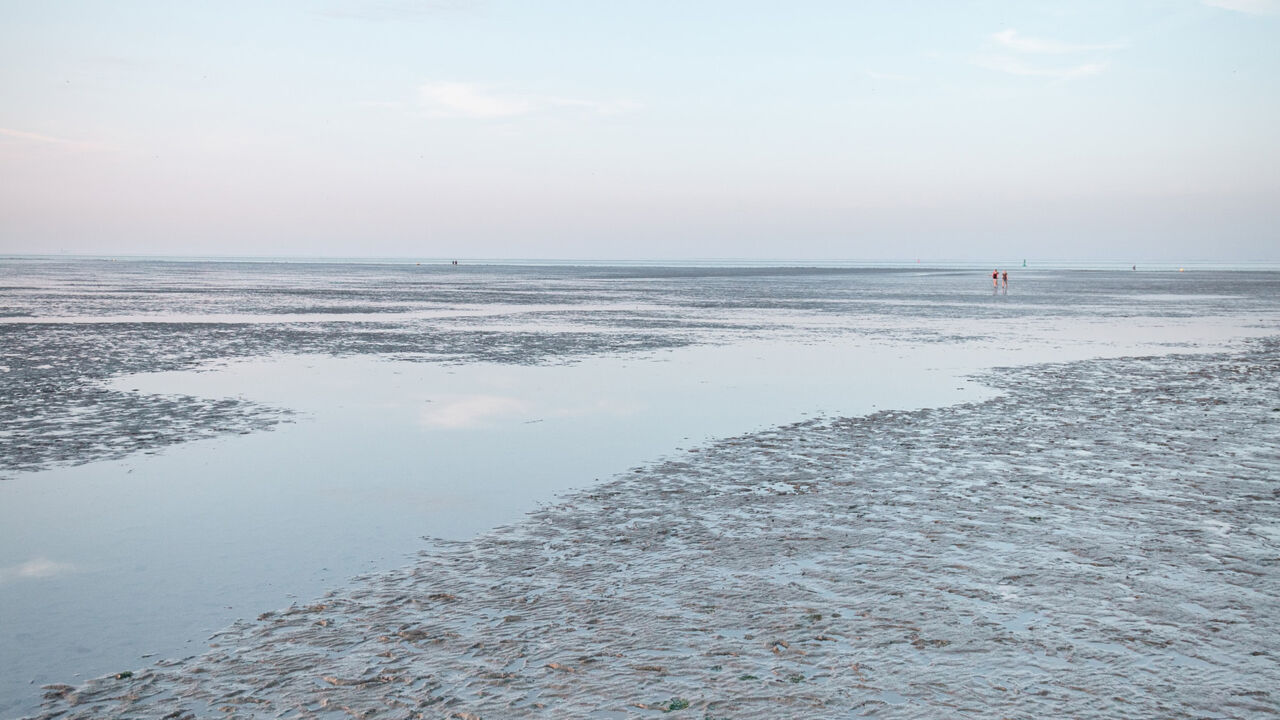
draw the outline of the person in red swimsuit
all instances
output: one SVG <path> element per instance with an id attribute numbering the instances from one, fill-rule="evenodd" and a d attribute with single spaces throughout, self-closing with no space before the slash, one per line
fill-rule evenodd
<path id="1" fill-rule="evenodd" d="M 1007 291 L 1008 283 L 1008 274 L 1006 270 L 1002 274 L 1002 280 L 1003 288 Z"/>

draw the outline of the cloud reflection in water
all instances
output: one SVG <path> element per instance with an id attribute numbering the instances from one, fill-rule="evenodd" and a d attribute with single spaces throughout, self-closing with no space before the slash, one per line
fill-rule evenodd
<path id="1" fill-rule="evenodd" d="M 422 425 L 429 428 L 459 429 L 483 427 L 498 419 L 524 415 L 529 412 L 529 405 L 518 398 L 494 395 L 463 395 L 436 400 L 421 413 L 419 419 Z"/>

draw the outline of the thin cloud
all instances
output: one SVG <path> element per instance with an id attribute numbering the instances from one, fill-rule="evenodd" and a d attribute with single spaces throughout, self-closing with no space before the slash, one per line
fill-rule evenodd
<path id="1" fill-rule="evenodd" d="M 1023 36 L 1014 29 L 1010 28 L 994 34 L 990 37 L 998 44 L 1008 49 L 1022 53 L 1037 54 L 1068 54 L 1120 49 L 1124 46 L 1117 44 L 1072 44 L 1051 39 Z"/>
<path id="2" fill-rule="evenodd" d="M 1024 77 L 1043 77 L 1066 80 L 1099 75 L 1109 67 L 1105 59 L 1108 51 L 1121 49 L 1125 46 L 1117 43 L 1101 44 L 1074 44 L 1057 40 L 1023 35 L 1012 27 L 988 36 L 999 49 L 981 54 L 972 59 L 972 64 L 986 69 Z M 1077 58 L 1075 63 L 1068 64 L 1045 64 L 1041 61 L 1032 62 L 1030 58 L 1047 55 L 1067 56 L 1071 55 L 1090 56 Z"/>
<path id="3" fill-rule="evenodd" d="M 499 119 L 520 117 L 556 109 L 580 109 L 599 115 L 616 115 L 632 111 L 640 107 L 638 103 L 625 100 L 603 101 L 588 99 L 495 92 L 482 86 L 468 83 L 441 82 L 424 84 L 418 88 L 419 102 L 422 109 L 428 117 L 437 118 Z"/>
<path id="4" fill-rule="evenodd" d="M 1280 0 L 1202 0 L 1205 5 L 1247 14 L 1260 15 L 1275 15 L 1280 14 Z"/>
<path id="5" fill-rule="evenodd" d="M 475 85 L 464 83 L 445 82 L 423 84 L 419 89 L 419 97 L 424 109 L 429 117 L 456 117 L 480 119 L 490 119 L 519 116 L 533 112 L 535 104 L 518 96 L 495 94 Z"/>
<path id="6" fill-rule="evenodd" d="M 1086 77 L 1100 74 L 1108 67 L 1106 62 L 1087 63 L 1064 67 L 1047 67 L 1032 65 L 1017 58 L 1001 55 L 983 55 L 974 59 L 974 64 L 987 69 L 1020 76 L 1053 78 L 1064 80 Z"/>
<path id="7" fill-rule="evenodd" d="M 0 128 L 0 136 L 8 137 L 24 141 L 53 145 L 70 148 L 89 150 L 98 150 L 111 149 L 106 146 L 97 144 L 18 130 L 6 128 Z"/>

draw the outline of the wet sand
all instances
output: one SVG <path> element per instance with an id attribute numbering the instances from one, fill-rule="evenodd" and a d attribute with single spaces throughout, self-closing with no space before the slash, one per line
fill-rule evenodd
<path id="1" fill-rule="evenodd" d="M 794 424 L 710 444 L 562 498 L 515 524 L 464 542 L 438 542 L 403 570 L 358 579 L 345 590 L 232 626 L 203 654 L 101 678 L 80 686 L 48 686 L 42 718 L 341 717 L 370 718 L 673 717 L 1264 717 L 1280 709 L 1280 339 L 1251 341 L 1242 352 L 1101 360 L 990 371 L 981 379 L 1006 393 L 985 403 Z"/>

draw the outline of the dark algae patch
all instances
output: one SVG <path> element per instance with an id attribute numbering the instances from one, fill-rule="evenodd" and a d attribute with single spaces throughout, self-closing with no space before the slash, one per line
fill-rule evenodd
<path id="1" fill-rule="evenodd" d="M 684 698 L 676 697 L 669 700 L 662 708 L 664 712 L 670 712 L 684 710 L 690 707 L 690 702 Z"/>

